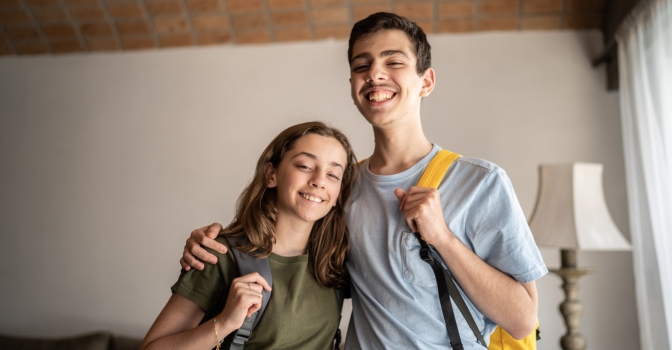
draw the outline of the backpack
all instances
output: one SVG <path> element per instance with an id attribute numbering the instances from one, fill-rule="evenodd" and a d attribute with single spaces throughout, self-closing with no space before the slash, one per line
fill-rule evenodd
<path id="1" fill-rule="evenodd" d="M 454 350 L 459 350 L 463 349 L 451 303 L 451 298 L 464 317 L 479 342 L 486 348 L 490 350 L 537 350 L 536 341 L 540 339 L 538 321 L 535 331 L 523 339 L 517 340 L 500 327 L 498 326 L 491 336 L 489 348 L 486 344 L 475 323 L 474 319 L 459 292 L 452 278 L 436 259 L 426 243 L 417 231 L 416 236 L 421 245 L 420 255 L 422 259 L 430 265 L 436 277 L 441 306 L 450 340 Z M 461 155 L 444 150 L 440 150 L 430 162 L 420 178 L 417 187 L 438 188 L 451 164 Z"/>
<path id="2" fill-rule="evenodd" d="M 262 288 L 262 304 L 261 308 L 246 319 L 241 327 L 224 338 L 221 349 L 230 350 L 242 350 L 249 339 L 254 329 L 258 324 L 271 296 L 271 293 Z M 270 266 L 267 258 L 257 259 L 247 253 L 242 252 L 230 245 L 229 249 L 232 251 L 239 269 L 240 275 L 243 276 L 255 272 L 259 273 L 267 282 L 272 289 L 273 281 Z M 339 326 L 340 324 L 343 302 L 345 298 L 350 298 L 350 287 L 349 284 L 343 288 L 337 290 L 338 303 L 339 307 Z M 334 336 L 334 350 L 340 349 L 341 337 L 341 332 L 339 327 Z M 229 240 L 235 240 L 235 237 L 230 237 Z"/>

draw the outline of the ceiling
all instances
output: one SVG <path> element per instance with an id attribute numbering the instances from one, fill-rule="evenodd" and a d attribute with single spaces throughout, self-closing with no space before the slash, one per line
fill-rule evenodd
<path id="1" fill-rule="evenodd" d="M 354 23 L 372 13 L 383 11 L 394 12 L 416 21 L 427 33 L 446 33 L 503 30 L 507 31 L 528 30 L 573 30 L 602 28 L 606 0 L 180 0 L 0 0 L 0 55 L 33 55 L 84 52 L 142 50 L 184 46 L 258 44 L 265 43 L 347 38 Z"/>

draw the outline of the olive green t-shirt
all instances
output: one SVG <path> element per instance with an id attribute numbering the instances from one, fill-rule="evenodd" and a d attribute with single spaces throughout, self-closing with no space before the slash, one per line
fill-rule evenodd
<path id="1" fill-rule="evenodd" d="M 273 279 L 272 293 L 265 311 L 245 347 L 246 350 L 259 349 L 331 349 L 333 339 L 338 327 L 339 314 L 337 295 L 334 289 L 321 287 L 309 271 L 307 255 L 288 257 L 271 254 L 268 258 Z M 203 271 L 192 269 L 187 272 L 183 271 L 178 280 L 172 287 L 172 291 L 192 301 L 205 310 L 205 315 L 201 323 L 208 321 L 221 313 L 225 305 L 232 280 L 240 276 L 236 261 L 230 250 L 225 255 L 206 248 L 211 253 L 217 256 L 219 262 L 215 265 L 206 263 Z M 229 247 L 227 240 L 220 235 L 216 240 Z"/>

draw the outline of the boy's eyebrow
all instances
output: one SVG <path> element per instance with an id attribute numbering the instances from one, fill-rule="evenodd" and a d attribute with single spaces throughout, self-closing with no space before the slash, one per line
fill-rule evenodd
<path id="1" fill-rule="evenodd" d="M 409 58 L 407 54 L 403 51 L 399 50 L 386 50 L 387 51 L 383 51 L 381 54 L 382 57 L 386 57 L 391 56 L 396 54 L 400 54 L 407 58 Z"/>
<path id="2" fill-rule="evenodd" d="M 367 52 L 363 52 L 365 53 L 361 53 L 356 56 L 353 57 L 350 61 L 350 63 L 358 59 L 372 59 L 373 56 L 369 53 Z"/>
<path id="3" fill-rule="evenodd" d="M 402 55 L 408 59 L 410 59 L 407 54 L 403 51 L 399 50 L 386 50 L 381 53 L 381 57 L 388 57 L 393 55 L 398 54 Z M 366 52 L 358 54 L 351 59 L 350 63 L 358 59 L 366 59 L 371 60 L 373 57 L 370 53 Z"/>
<path id="4" fill-rule="evenodd" d="M 314 160 L 317 160 L 317 157 L 314 155 L 310 153 L 306 152 L 301 152 L 292 157 L 292 159 L 293 159 L 303 155 L 304 156 L 306 156 Z M 335 167 L 340 167 L 343 169 L 344 169 L 342 165 L 336 162 L 332 162 L 331 165 Z"/>

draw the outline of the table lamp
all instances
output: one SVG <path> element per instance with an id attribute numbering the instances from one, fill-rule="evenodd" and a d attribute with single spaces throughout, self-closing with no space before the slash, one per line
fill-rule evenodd
<path id="1" fill-rule="evenodd" d="M 562 278 L 565 297 L 559 308 L 566 324 L 567 332 L 561 337 L 560 344 L 563 350 L 582 350 L 586 348 L 586 338 L 578 332 L 580 320 L 584 309 L 582 303 L 576 298 L 579 287 L 578 280 L 585 274 L 594 272 L 593 268 L 577 268 L 576 251 L 631 250 L 631 246 L 618 229 L 610 215 L 604 198 L 602 181 L 603 165 L 595 163 L 567 163 L 563 164 L 543 164 L 539 166 L 540 179 L 538 196 L 531 220 L 529 225 L 538 246 L 561 248 L 561 268 L 549 270 Z"/>

